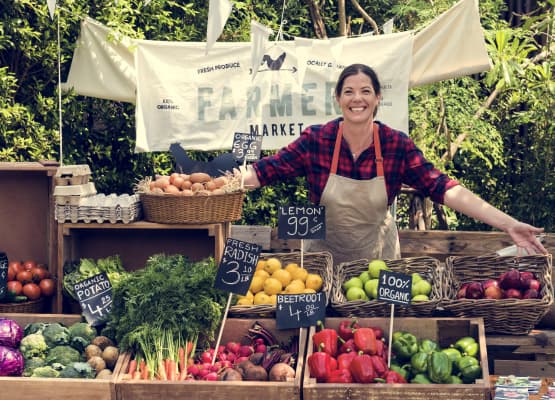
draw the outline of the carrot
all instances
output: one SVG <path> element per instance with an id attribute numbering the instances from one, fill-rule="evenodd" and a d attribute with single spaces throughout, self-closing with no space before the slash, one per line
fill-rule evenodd
<path id="1" fill-rule="evenodd" d="M 148 366 L 145 362 L 145 365 L 143 369 L 141 370 L 141 374 L 140 378 L 143 380 L 148 380 L 149 378 L 149 371 Z"/>
<path id="2" fill-rule="evenodd" d="M 165 381 L 167 380 L 167 376 L 166 371 L 164 360 L 160 359 L 158 365 L 158 379 L 161 380 Z"/>
<path id="3" fill-rule="evenodd" d="M 178 352 L 179 366 L 179 370 L 182 371 L 185 369 L 186 369 L 185 356 L 185 350 L 183 347 L 179 347 Z"/>
<path id="4" fill-rule="evenodd" d="M 170 358 L 169 363 L 169 370 L 167 376 L 169 381 L 175 381 L 177 378 L 177 371 L 176 373 L 177 364 L 175 360 L 171 360 Z"/>
<path id="5" fill-rule="evenodd" d="M 134 357 L 133 359 L 131 359 L 128 366 L 128 370 L 127 373 L 132 374 L 137 368 L 137 361 Z"/>
<path id="6" fill-rule="evenodd" d="M 145 371 L 144 370 L 146 367 L 146 361 L 143 359 L 142 358 L 139 362 L 139 372 Z"/>

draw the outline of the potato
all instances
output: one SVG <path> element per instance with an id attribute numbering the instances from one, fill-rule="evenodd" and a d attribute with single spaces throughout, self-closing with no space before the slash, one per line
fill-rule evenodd
<path id="1" fill-rule="evenodd" d="M 200 172 L 196 172 L 198 173 L 194 173 L 190 174 L 189 180 L 193 183 L 204 183 L 210 181 L 211 181 L 211 177 L 208 174 Z"/>
<path id="2" fill-rule="evenodd" d="M 89 344 L 85 349 L 85 355 L 87 359 L 87 360 L 95 356 L 100 357 L 102 353 L 102 350 L 98 345 L 94 344 Z"/>
<path id="3" fill-rule="evenodd" d="M 119 349 L 113 346 L 108 346 L 103 350 L 101 358 L 105 361 L 106 365 L 109 369 L 113 369 L 116 363 L 119 356 Z"/>
<path id="4" fill-rule="evenodd" d="M 283 363 L 276 363 L 270 370 L 268 377 L 270 381 L 281 381 L 281 382 L 293 379 L 295 378 L 295 371 L 289 364 Z"/>
<path id="5" fill-rule="evenodd" d="M 97 374 L 104 369 L 106 369 L 106 363 L 102 357 L 98 356 L 93 356 L 87 360 L 87 362 L 97 373 Z"/>

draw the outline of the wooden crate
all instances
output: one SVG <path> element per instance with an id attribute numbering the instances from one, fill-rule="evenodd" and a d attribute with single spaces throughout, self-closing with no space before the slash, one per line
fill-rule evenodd
<path id="1" fill-rule="evenodd" d="M 80 379 L 58 378 L 4 377 L 0 377 L 0 389 L 3 399 L 34 400 L 38 398 L 45 400 L 116 400 L 115 381 L 123 361 L 123 356 L 119 357 L 113 372 L 112 379 Z M 3 314 L 2 317 L 12 319 L 19 323 L 23 328 L 28 324 L 34 322 L 44 322 L 51 323 L 58 322 L 67 326 L 82 320 L 80 315 L 12 313 L 14 314 Z"/>
<path id="2" fill-rule="evenodd" d="M 277 340 L 285 342 L 293 335 L 299 335 L 299 355 L 296 367 L 296 376 L 294 380 L 285 382 L 223 381 L 179 381 L 175 382 L 161 381 L 130 381 L 122 380 L 123 373 L 127 370 L 128 358 L 123 363 L 116 381 L 117 400 L 180 400 L 184 399 L 191 400 L 242 400 L 247 398 L 252 399 L 275 400 L 299 400 L 301 396 L 301 383 L 307 332 L 305 328 L 277 330 L 274 319 L 243 319 L 234 318 L 227 319 L 220 343 L 225 344 L 228 340 L 240 341 L 254 322 L 258 321 L 275 335 Z"/>
<path id="3" fill-rule="evenodd" d="M 484 325 L 482 319 L 454 318 L 394 318 L 393 331 L 406 331 L 414 334 L 419 338 L 427 338 L 437 341 L 442 347 L 446 347 L 462 336 L 472 336 L 478 341 L 480 348 L 480 360 L 483 371 L 483 377 L 474 384 L 334 384 L 317 383 L 315 379 L 309 377 L 309 368 L 305 368 L 303 379 L 303 400 L 337 400 L 341 399 L 388 400 L 413 400 L 436 399 L 463 400 L 489 400 L 490 388 L 490 382 Z M 363 326 L 376 326 L 383 329 L 386 338 L 390 338 L 390 318 L 358 318 L 359 323 Z M 311 327 L 308 333 L 307 351 L 306 358 L 313 352 L 312 336 L 315 332 L 315 328 Z M 325 327 L 337 329 L 342 318 L 326 318 Z"/>

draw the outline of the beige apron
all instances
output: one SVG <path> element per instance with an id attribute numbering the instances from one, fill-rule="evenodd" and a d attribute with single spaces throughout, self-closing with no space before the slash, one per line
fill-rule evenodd
<path id="1" fill-rule="evenodd" d="M 377 177 L 369 180 L 358 180 L 336 175 L 342 136 L 342 124 L 339 128 L 335 145 L 330 174 L 321 197 L 320 205 L 325 206 L 326 220 L 326 240 L 310 240 L 307 247 L 310 251 L 329 251 L 333 256 L 334 265 L 345 262 L 361 259 L 400 259 L 400 247 L 396 225 L 388 208 L 388 199 L 384 176 L 383 164 L 378 125 L 374 124 L 374 141 L 377 169 Z"/>

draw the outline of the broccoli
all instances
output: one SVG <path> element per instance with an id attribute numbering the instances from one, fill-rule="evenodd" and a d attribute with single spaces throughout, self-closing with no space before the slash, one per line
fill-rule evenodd
<path id="1" fill-rule="evenodd" d="M 24 336 L 26 336 L 35 333 L 42 333 L 43 329 L 45 328 L 47 324 L 43 322 L 34 322 L 36 323 L 31 323 L 26 325 L 24 329 Z"/>
<path id="2" fill-rule="evenodd" d="M 68 345 L 70 342 L 70 336 L 68 328 L 59 323 L 48 323 L 42 333 L 49 348 L 51 348 L 62 345 Z"/>
<path id="3" fill-rule="evenodd" d="M 96 371 L 86 362 L 74 362 L 63 369 L 60 373 L 60 378 L 77 378 L 94 379 L 96 375 Z"/>
<path id="4" fill-rule="evenodd" d="M 95 338 L 97 334 L 96 328 L 92 327 L 88 323 L 84 322 L 78 322 L 73 324 L 68 328 L 70 336 L 70 345 L 75 348 L 82 352 L 91 342 Z"/>
<path id="5" fill-rule="evenodd" d="M 22 354 L 25 359 L 30 359 L 36 357 L 45 358 L 48 348 L 44 336 L 40 333 L 35 333 L 26 336 L 21 340 L 19 348 Z"/>
<path id="6" fill-rule="evenodd" d="M 31 377 L 54 378 L 55 378 L 59 377 L 60 373 L 56 370 L 54 369 L 50 366 L 42 366 L 44 367 L 39 367 L 35 369 Z"/>
<path id="7" fill-rule="evenodd" d="M 29 359 L 25 359 L 25 367 L 22 376 L 26 377 L 30 377 L 33 373 L 36 368 L 45 366 L 46 364 L 44 358 L 38 357 L 33 357 Z"/>
<path id="8" fill-rule="evenodd" d="M 82 357 L 80 352 L 72 347 L 67 345 L 63 345 L 61 346 L 57 346 L 50 349 L 46 357 L 46 362 L 49 366 L 55 363 L 61 363 L 64 367 L 74 362 L 82 361 Z"/>

